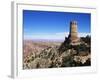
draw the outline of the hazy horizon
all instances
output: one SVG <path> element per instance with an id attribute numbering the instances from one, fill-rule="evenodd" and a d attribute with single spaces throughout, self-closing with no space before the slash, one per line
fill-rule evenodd
<path id="1" fill-rule="evenodd" d="M 59 33 L 55 35 L 48 35 L 48 37 L 40 37 L 39 34 L 37 36 L 36 34 L 31 36 L 27 36 L 23 39 L 26 40 L 40 40 L 38 39 L 43 40 L 65 40 L 65 37 L 68 37 L 69 34 L 65 33 Z M 78 37 L 82 37 L 91 36 L 91 34 L 89 33 L 78 33 Z M 55 36 L 59 36 L 59 38 L 55 38 Z M 44 35 L 47 36 L 47 35 L 48 34 Z M 66 34 L 66 35 L 65 36 L 65 34 Z M 34 37 L 33 38 L 33 36 L 34 36 Z M 52 38 L 51 39 L 51 37 L 52 37 Z"/>

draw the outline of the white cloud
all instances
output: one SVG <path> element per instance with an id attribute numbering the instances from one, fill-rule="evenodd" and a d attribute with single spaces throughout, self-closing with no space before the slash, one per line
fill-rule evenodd
<path id="1" fill-rule="evenodd" d="M 67 35 L 69 34 L 65 32 L 62 32 L 58 33 L 50 33 L 52 34 L 44 33 L 46 34 L 42 33 L 43 34 L 40 33 L 36 34 L 24 35 L 24 39 L 59 39 L 64 40 L 65 38 L 65 33 Z"/>
<path id="2" fill-rule="evenodd" d="M 53 33 L 49 34 L 47 33 L 43 34 L 45 33 L 32 34 L 28 35 L 24 35 L 24 39 L 55 39 L 64 40 L 66 36 L 67 38 L 69 34 L 68 32 L 60 32 L 58 33 Z M 80 37 L 84 37 L 91 34 L 89 33 L 78 33 L 78 36 Z"/>
<path id="3" fill-rule="evenodd" d="M 88 33 L 78 33 L 78 36 L 81 37 L 86 37 L 88 34 L 90 36 L 92 34 Z"/>
<path id="4" fill-rule="evenodd" d="M 56 35 L 59 35 L 62 36 L 60 35 L 68 37 L 69 33 L 67 32 L 59 32 L 61 33 L 56 33 Z"/>

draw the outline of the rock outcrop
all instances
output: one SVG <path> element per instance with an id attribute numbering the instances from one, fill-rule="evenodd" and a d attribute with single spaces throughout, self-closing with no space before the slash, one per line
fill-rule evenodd
<path id="1" fill-rule="evenodd" d="M 73 46 L 71 45 L 66 43 L 66 41 L 64 41 L 61 46 L 55 47 L 57 46 L 51 47 L 46 48 L 39 53 L 37 54 L 39 55 L 34 55 L 34 53 L 33 53 L 25 59 L 23 60 L 25 61 L 24 64 L 24 69 L 28 69 L 41 68 L 50 68 L 65 67 L 69 67 L 84 66 L 90 66 L 91 64 L 91 56 L 89 48 L 90 49 L 86 44 L 75 45 Z"/>

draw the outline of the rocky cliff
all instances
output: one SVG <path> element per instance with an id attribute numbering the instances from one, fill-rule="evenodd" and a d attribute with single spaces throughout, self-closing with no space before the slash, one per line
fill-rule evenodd
<path id="1" fill-rule="evenodd" d="M 38 53 L 33 53 L 25 58 L 23 61 L 24 61 L 23 68 L 26 69 L 42 68 L 50 68 L 65 67 L 69 67 L 84 66 L 90 66 L 91 64 L 91 55 L 90 44 L 89 44 L 86 42 L 84 42 L 88 39 L 87 38 L 81 39 L 81 44 L 77 45 L 72 45 L 68 44 L 67 38 L 60 46 L 56 46 L 48 47 L 42 50 L 37 54 Z M 89 41 L 88 41 L 89 43 L 91 42 Z"/>

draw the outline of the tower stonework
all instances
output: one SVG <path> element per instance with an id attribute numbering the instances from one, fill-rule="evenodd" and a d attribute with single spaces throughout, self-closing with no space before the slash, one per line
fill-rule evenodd
<path id="1" fill-rule="evenodd" d="M 71 21 L 70 24 L 70 31 L 68 39 L 69 39 L 69 43 L 72 45 L 78 45 L 80 40 L 78 36 L 77 23 L 77 21 Z"/>

